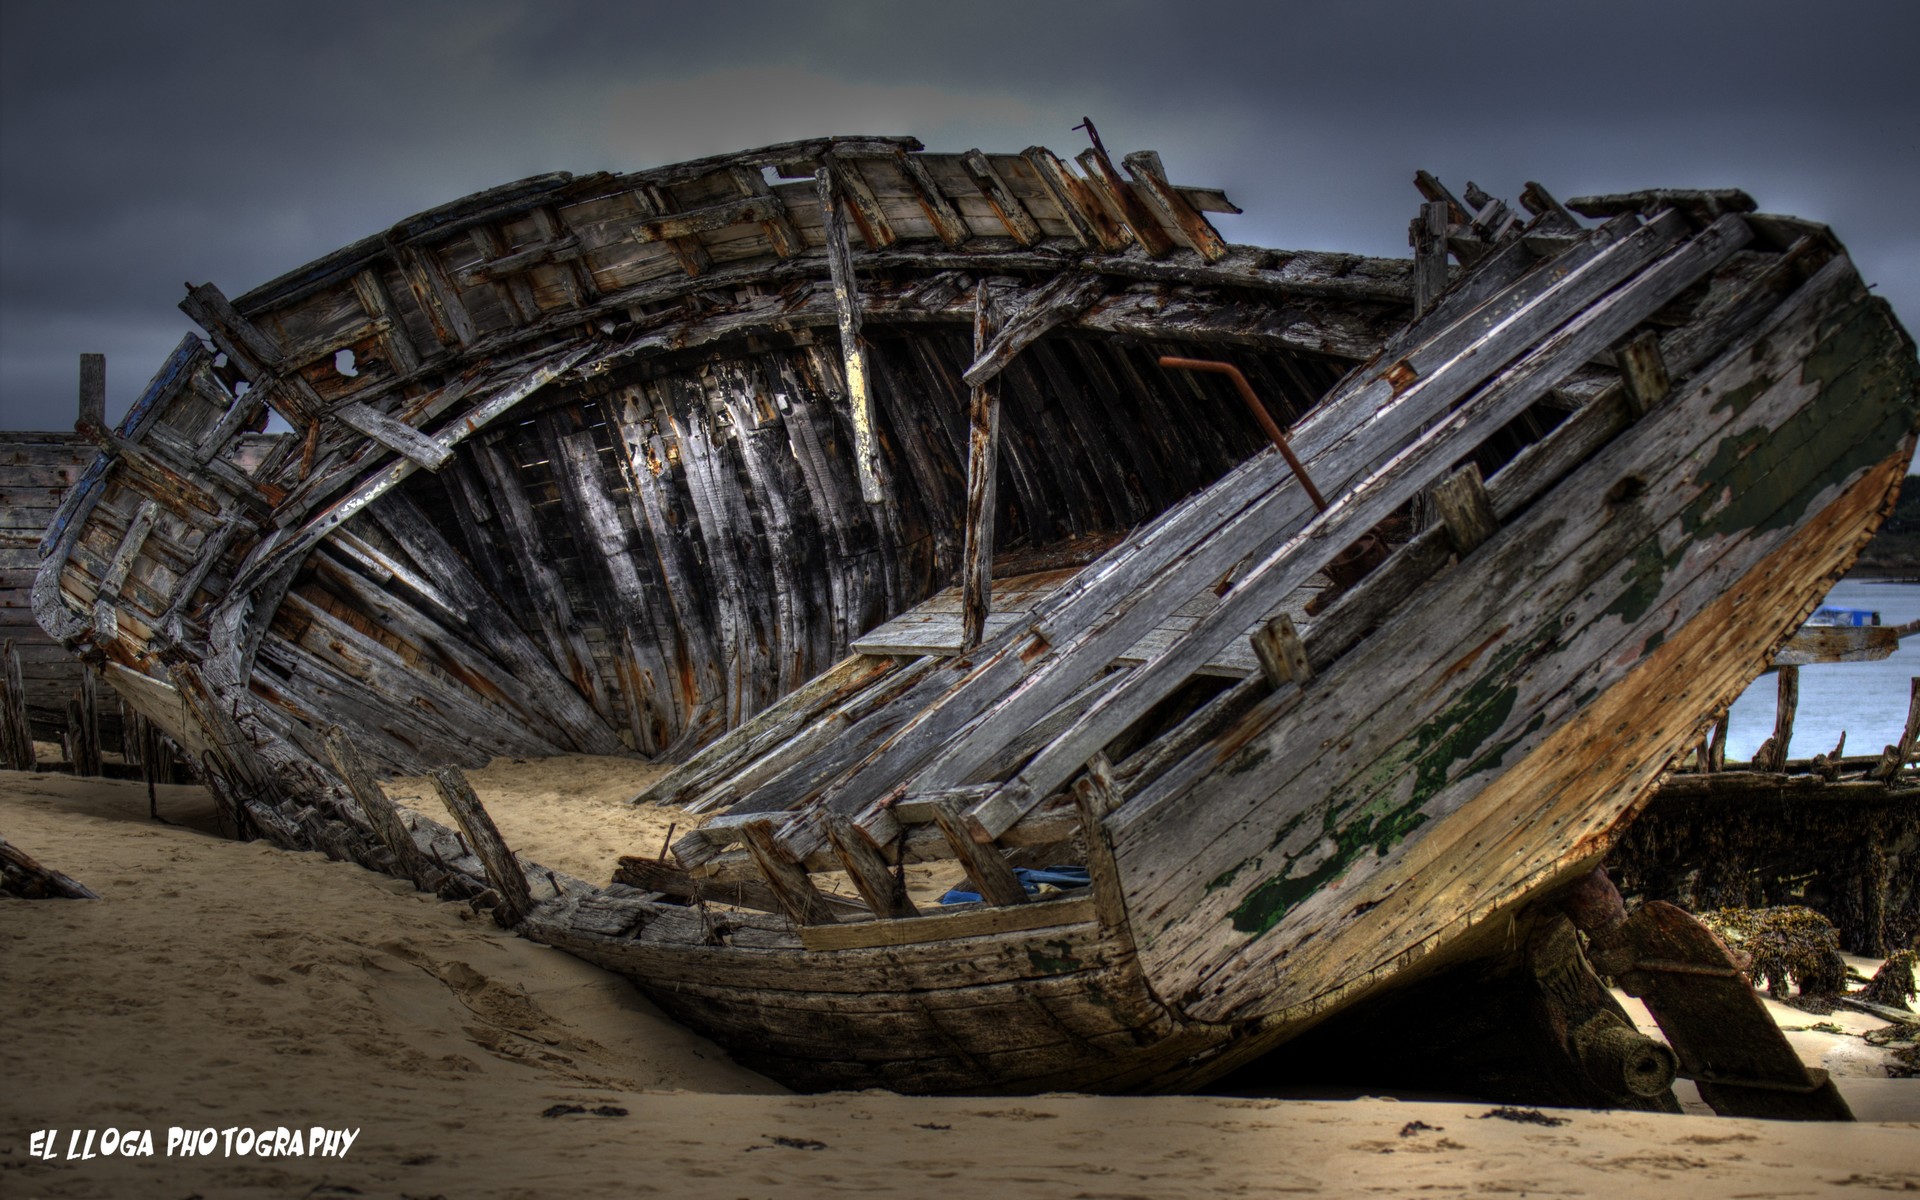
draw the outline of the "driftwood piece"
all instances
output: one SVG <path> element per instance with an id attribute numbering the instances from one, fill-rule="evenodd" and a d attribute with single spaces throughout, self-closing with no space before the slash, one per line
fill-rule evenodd
<path id="1" fill-rule="evenodd" d="M 0 835 L 0 894 L 29 899 L 54 898 L 83 899 L 99 899 L 97 894 L 65 874 L 44 866 Z"/>
<path id="2" fill-rule="evenodd" d="M 505 927 L 518 926 L 532 910 L 533 902 L 525 874 L 517 859 L 505 844 L 496 827 L 462 772 L 456 766 L 435 770 L 432 776 L 440 796 L 464 833 L 475 855 L 480 859 L 490 883 L 501 899 L 496 918 Z"/>

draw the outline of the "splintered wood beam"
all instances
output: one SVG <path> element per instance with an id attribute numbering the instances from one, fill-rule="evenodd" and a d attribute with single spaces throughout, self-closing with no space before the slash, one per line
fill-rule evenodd
<path id="1" fill-rule="evenodd" d="M 959 246 L 972 238 L 971 228 L 931 176 L 917 155 L 907 153 L 904 149 L 896 149 L 892 157 L 895 164 L 907 179 L 917 203 L 927 217 L 941 241 L 949 247 Z"/>
<path id="2" fill-rule="evenodd" d="M 650 218 L 636 223 L 631 230 L 632 240 L 642 243 L 665 242 L 682 268 L 691 277 L 703 276 L 711 267 L 711 259 L 698 235 L 704 232 L 762 220 L 775 211 L 777 202 L 770 197 L 751 197 L 678 213 L 672 194 L 662 187 L 643 185 L 631 192 L 631 198 L 639 210 Z"/>
<path id="3" fill-rule="evenodd" d="M 1518 199 L 1525 209 L 1539 219 L 1534 228 L 1534 232 L 1551 232 L 1578 233 L 1582 228 L 1579 220 L 1537 182 L 1527 181 Z"/>
<path id="4" fill-rule="evenodd" d="M 1124 799 L 1113 776 L 1112 764 L 1101 753 L 1088 762 L 1086 773 L 1074 783 L 1075 806 L 1087 852 L 1087 865 L 1095 907 L 1102 926 L 1110 931 L 1127 927 L 1122 880 L 1109 836 L 1104 824 L 1106 817 L 1119 808 Z"/>
<path id="5" fill-rule="evenodd" d="M 785 260 L 803 252 L 804 244 L 790 223 L 784 203 L 772 191 L 761 171 L 743 165 L 735 165 L 729 168 L 729 174 L 743 195 L 765 198 L 772 201 L 766 216 L 761 219 L 761 228 L 776 256 Z"/>
<path id="6" fill-rule="evenodd" d="M 341 727 L 335 724 L 325 732 L 324 741 L 330 759 L 336 770 L 364 811 L 376 836 L 394 858 L 402 873 L 423 889 L 433 890 L 444 872 L 435 867 L 420 849 L 393 802 L 379 785 L 364 760 Z"/>
<path id="7" fill-rule="evenodd" d="M 76 429 L 90 425 L 104 428 L 106 424 L 105 411 L 105 355 L 97 353 L 82 353 L 80 357 L 78 411 Z"/>
<path id="8" fill-rule="evenodd" d="M 1799 667 L 1783 666 L 1777 669 L 1776 718 L 1773 735 L 1763 745 L 1764 763 L 1761 754 L 1756 754 L 1754 764 L 1759 769 L 1776 773 L 1784 771 L 1797 712 Z"/>
<path id="9" fill-rule="evenodd" d="M 975 148 L 961 155 L 961 164 L 1010 236 L 1022 246 L 1031 246 L 1042 239 L 1043 231 L 1027 209 L 983 152 Z"/>
<path id="10" fill-rule="evenodd" d="M 1123 164 L 1145 194 L 1149 204 L 1167 222 L 1180 230 L 1194 250 L 1208 263 L 1218 262 L 1229 254 L 1229 247 L 1205 218 L 1168 179 L 1158 153 L 1153 151 L 1142 151 L 1124 156 Z"/>
<path id="11" fill-rule="evenodd" d="M 1617 349 L 1617 355 L 1624 385 L 1635 416 L 1643 415 L 1661 402 L 1671 391 L 1669 374 L 1660 346 L 1659 334 L 1652 330 L 1645 330 Z"/>
<path id="12" fill-rule="evenodd" d="M 1287 682 L 1303 684 L 1311 678 L 1312 672 L 1304 643 L 1291 617 L 1283 612 L 1251 635 L 1250 641 L 1263 675 L 1270 687 L 1276 687 Z"/>
<path id="13" fill-rule="evenodd" d="M 4 838 L 0 836 L 0 894 L 31 898 L 99 899 L 98 894 L 65 874 L 44 866 Z"/>
<path id="14" fill-rule="evenodd" d="M 962 635 L 959 649 L 963 653 L 981 644 L 991 603 L 991 566 L 996 512 L 997 454 L 999 415 L 998 388 L 989 380 L 971 387 L 969 415 L 969 451 L 962 563 Z M 987 282 L 982 278 L 975 288 L 974 353 L 977 359 L 984 356 L 993 325 Z"/>
<path id="15" fill-rule="evenodd" d="M 1122 251 L 1129 242 L 1125 231 L 1106 210 L 1087 182 L 1047 148 L 1034 145 L 1021 154 L 1030 165 L 1083 246 L 1106 253 Z"/>
<path id="16" fill-rule="evenodd" d="M 1429 494 L 1456 554 L 1464 557 L 1498 531 L 1498 523 L 1477 465 L 1469 463 L 1434 486 Z"/>
<path id="17" fill-rule="evenodd" d="M 837 193 L 844 198 L 852 219 L 870 249 L 883 250 L 897 243 L 898 235 L 856 161 L 849 156 L 830 152 L 821 157 L 830 174 Z"/>
<path id="18" fill-rule="evenodd" d="M 832 167 L 822 166 L 815 173 L 816 192 L 822 215 L 828 261 L 834 291 L 847 392 L 854 434 L 854 460 L 864 502 L 874 506 L 883 503 L 886 498 L 878 474 L 874 410 L 869 388 L 866 352 L 861 336 L 860 305 L 846 229 L 845 213 L 839 201 Z"/>
<path id="19" fill-rule="evenodd" d="M 830 924 L 837 920 L 831 907 L 812 882 L 806 867 L 788 857 L 776 843 L 772 818 L 765 817 L 744 823 L 740 828 L 741 838 L 782 911 L 795 923 L 801 925 Z"/>
<path id="20" fill-rule="evenodd" d="M 989 840 L 983 841 L 986 832 L 968 810 L 965 800 L 956 796 L 946 796 L 932 801 L 930 805 L 932 817 L 975 889 L 988 904 L 999 905 L 1026 903 L 1030 898 L 1016 875 L 996 846 Z"/>
<path id="21" fill-rule="evenodd" d="M 1447 207 L 1447 219 L 1451 224 L 1465 225 L 1470 219 L 1469 209 L 1436 177 L 1425 170 L 1417 170 L 1414 181 L 1416 187 L 1428 202 L 1443 202 Z"/>
<path id="22" fill-rule="evenodd" d="M 403 422 L 359 402 L 349 402 L 334 410 L 334 415 L 350 427 L 428 470 L 436 471 L 452 457 L 452 450 Z"/>
<path id="23" fill-rule="evenodd" d="M 1414 314 L 1416 318 L 1430 311 L 1448 285 L 1447 202 L 1441 200 L 1425 202 L 1410 226 L 1409 239 L 1414 251 Z"/>
<path id="24" fill-rule="evenodd" d="M 489 881 L 501 900 L 501 924 L 506 927 L 517 926 L 532 912 L 533 902 L 524 871 L 501 837 L 496 827 L 462 772 L 456 767 L 443 767 L 432 772 L 435 786 L 447 808 L 454 817 L 486 872 Z"/>
<path id="25" fill-rule="evenodd" d="M 1107 282 L 1103 276 L 1071 270 L 1058 276 L 1029 293 L 1017 314 L 1007 321 L 984 349 L 977 347 L 975 360 L 963 374 L 963 380 L 971 387 L 978 387 L 1003 371 L 1022 350 L 1064 323 L 1076 319 L 1093 307 L 1105 293 Z"/>
<path id="26" fill-rule="evenodd" d="M 824 815 L 827 838 L 858 892 L 876 915 L 888 918 L 907 918 L 919 916 L 919 910 L 907 896 L 903 876 L 890 871 L 882 853 L 868 835 L 843 814 L 829 812 Z"/>
<path id="27" fill-rule="evenodd" d="M 1894 780 L 1914 754 L 1920 739 L 1920 677 L 1914 677 L 1910 683 L 1910 706 L 1901 737 L 1896 744 L 1886 746 L 1879 760 L 1869 771 L 1870 778 L 1882 781 Z"/>
<path id="28" fill-rule="evenodd" d="M 1086 173 L 1089 186 L 1113 216 L 1125 227 L 1150 258 L 1163 258 L 1176 247 L 1155 213 L 1136 194 L 1129 181 L 1121 176 L 1105 152 L 1096 146 L 1081 152 L 1076 159 Z"/>

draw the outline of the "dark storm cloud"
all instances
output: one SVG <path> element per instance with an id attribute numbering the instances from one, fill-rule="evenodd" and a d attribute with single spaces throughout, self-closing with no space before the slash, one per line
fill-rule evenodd
<path id="1" fill-rule="evenodd" d="M 1920 9 L 1908 4 L 1274 5 L 971 3 L 965 5 L 450 3 L 36 5 L 2 0 L 0 37 L 0 428 L 67 424 L 78 352 L 108 352 L 112 411 L 122 408 L 189 324 L 175 309 L 184 281 L 215 280 L 231 295 L 423 208 L 510 178 L 547 170 L 623 169 L 822 132 L 913 132 L 937 148 L 1083 145 L 1069 126 L 1090 112 L 1115 148 L 1158 147 L 1178 179 L 1224 186 L 1249 212 L 1221 223 L 1232 240 L 1403 254 L 1415 166 L 1510 197 L 1530 178 L 1561 195 L 1649 186 L 1746 186 L 1766 207 L 1829 221 L 1910 323 L 1920 318 L 1920 244 L 1910 216 L 1920 189 L 1920 97 L 1908 58 L 1920 38 Z"/>

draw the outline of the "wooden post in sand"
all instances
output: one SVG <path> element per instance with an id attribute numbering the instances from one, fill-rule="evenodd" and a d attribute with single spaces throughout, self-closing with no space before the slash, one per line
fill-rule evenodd
<path id="1" fill-rule="evenodd" d="M 332 763 L 363 809 L 376 836 L 393 856 L 401 872 L 422 889 L 434 890 L 441 875 L 420 849 L 391 799 L 387 796 L 342 728 L 336 725 L 327 730 L 323 738 Z"/>
<path id="2" fill-rule="evenodd" d="M 0 767 L 26 771 L 38 770 L 17 648 L 12 638 L 4 642 L 4 673 L 0 677 Z"/>
<path id="3" fill-rule="evenodd" d="M 461 771 L 453 766 L 435 770 L 433 778 L 443 801 L 456 820 L 483 866 L 490 882 L 501 899 L 496 918 L 504 927 L 519 925 L 533 909 L 533 902 L 524 872 Z"/>

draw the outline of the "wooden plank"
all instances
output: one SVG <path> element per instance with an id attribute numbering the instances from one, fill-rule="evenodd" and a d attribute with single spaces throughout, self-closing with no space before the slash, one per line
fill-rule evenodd
<path id="1" fill-rule="evenodd" d="M 452 450 L 407 424 L 358 402 L 350 402 L 334 408 L 333 415 L 349 426 L 426 469 L 437 470 L 451 458 Z"/>
<path id="2" fill-rule="evenodd" d="M 1759 769 L 1776 772 L 1784 771 L 1788 756 L 1797 711 L 1799 668 L 1794 666 L 1778 667 L 1776 685 L 1776 718 L 1772 736 L 1755 752 L 1753 762 Z"/>
<path id="3" fill-rule="evenodd" d="M 1010 236 L 1022 246 L 1032 246 L 1043 239 L 1043 232 L 1026 207 L 985 155 L 976 147 L 961 156 L 961 164 Z"/>
<path id="4" fill-rule="evenodd" d="M 1075 173 L 1049 149 L 1035 145 L 1022 152 L 1022 156 L 1035 172 L 1042 185 L 1083 247 L 1107 253 L 1123 250 L 1128 242 L 1127 235 L 1109 214 L 1083 179 Z"/>
<path id="5" fill-rule="evenodd" d="M 663 860 L 622 855 L 613 874 L 614 882 L 646 891 L 691 900 L 751 908 L 771 913 L 784 912 L 774 892 L 758 879 L 733 878 L 724 881 L 690 873 Z M 869 915 L 865 906 L 823 893 L 823 900 L 836 911 L 852 915 Z"/>
<path id="6" fill-rule="evenodd" d="M 1920 744 L 1920 677 L 1914 677 L 1910 684 L 1910 706 L 1902 734 L 1896 743 L 1885 748 L 1879 760 L 1869 771 L 1869 777 L 1876 780 L 1890 782 L 1897 779 L 1907 763 L 1913 758 L 1916 746 Z"/>
<path id="7" fill-rule="evenodd" d="M 833 284 L 844 374 L 854 434 L 854 457 L 863 500 L 870 505 L 880 505 L 886 498 L 879 474 L 873 404 L 869 389 L 867 354 L 861 335 L 860 303 L 846 232 L 844 213 L 837 196 L 835 175 L 831 167 L 822 166 L 815 175 L 816 194 L 824 222 L 827 255 Z"/>
<path id="8" fill-rule="evenodd" d="M 870 185 L 864 176 L 852 151 L 844 148 L 837 148 L 822 155 L 820 169 L 828 172 L 836 199 L 835 208 L 850 214 L 868 247 L 873 250 L 883 250 L 895 244 L 898 236 Z M 822 207 L 824 218 L 826 205 L 823 200 Z M 839 202 L 842 198 L 845 202 L 844 208 Z"/>
<path id="9" fill-rule="evenodd" d="M 395 374 L 402 377 L 411 376 L 421 368 L 420 356 L 397 313 L 391 296 L 376 269 L 370 267 L 356 273 L 352 279 L 352 287 L 363 309 L 378 330 L 382 348 Z"/>
<path id="10" fill-rule="evenodd" d="M 1218 262 L 1227 257 L 1230 250 L 1218 233 L 1182 193 L 1169 182 L 1157 151 L 1143 151 L 1126 155 L 1122 161 L 1149 204 L 1166 223 L 1180 230 L 1192 248 L 1208 263 Z"/>
<path id="11" fill-rule="evenodd" d="M 1053 791 L 1091 752 L 1106 742 L 1278 600 L 1324 566 L 1326 561 L 1422 488 L 1431 474 L 1463 456 L 1466 449 L 1519 413 L 1570 371 L 1673 297 L 1743 244 L 1749 235 L 1737 218 L 1728 218 L 1713 231 L 1687 242 L 1656 263 L 1650 262 L 1670 241 L 1651 227 L 1620 245 L 1635 247 L 1617 258 L 1631 280 L 1589 307 L 1580 308 L 1572 321 L 1545 339 L 1495 381 L 1338 500 L 1283 547 L 1271 553 L 1246 572 L 1218 608 L 1167 654 L 1139 669 L 1023 771 L 1020 781 L 1028 795 Z M 990 832 L 1016 819 L 1012 806 L 991 805 L 982 821 Z M 980 753 L 978 731 L 965 747 L 968 757 Z"/>
<path id="12" fill-rule="evenodd" d="M 771 819 L 762 817 L 740 825 L 741 837 L 783 912 L 798 926 L 834 924 L 838 919 L 809 877 L 807 868 L 787 857 L 775 842 Z"/>
<path id="13" fill-rule="evenodd" d="M 443 767 L 431 772 L 436 790 L 465 835 L 472 850 L 483 864 L 488 880 L 500 898 L 501 925 L 509 927 L 520 925 L 533 910 L 533 901 L 524 870 L 502 839 L 496 827 L 462 772 L 456 767 Z"/>
<path id="14" fill-rule="evenodd" d="M 1018 905 L 1027 903 L 1030 898 L 1001 853 L 983 834 L 961 799 L 950 796 L 933 801 L 931 816 L 977 891 L 989 905 Z"/>
<path id="15" fill-rule="evenodd" d="M 1476 464 L 1469 463 L 1432 487 L 1429 495 L 1445 528 L 1455 554 L 1463 558 L 1498 531 L 1498 522 Z"/>
<path id="16" fill-rule="evenodd" d="M 800 931 L 801 942 L 809 951 L 831 951 L 890 946 L 906 946 L 941 940 L 989 936 L 1088 923 L 1096 917 L 1093 898 L 1085 895 L 1071 895 L 1008 907 L 970 906 L 924 916 L 915 915 L 903 919 L 849 922 L 828 926 L 805 926 Z"/>
<path id="17" fill-rule="evenodd" d="M 643 185 L 634 190 L 631 197 L 638 209 L 649 218 L 633 223 L 629 229 L 629 236 L 639 243 L 666 242 L 685 273 L 695 277 L 704 275 L 712 268 L 712 261 L 699 235 L 735 225 L 757 222 L 776 209 L 777 202 L 768 197 L 750 197 L 681 213 L 676 212 L 677 202 L 665 188 Z"/>

